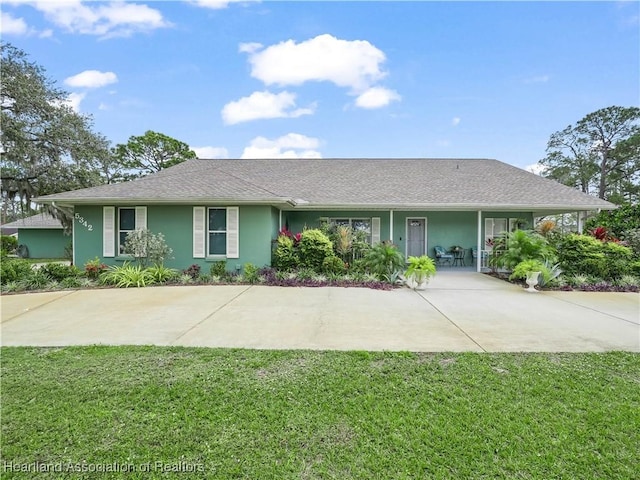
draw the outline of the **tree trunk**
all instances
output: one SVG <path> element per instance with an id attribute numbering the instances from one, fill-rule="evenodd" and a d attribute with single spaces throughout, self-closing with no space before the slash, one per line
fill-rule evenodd
<path id="1" fill-rule="evenodd" d="M 601 199 L 605 200 L 605 195 L 607 183 L 606 181 L 607 171 L 607 163 L 608 159 L 607 150 L 603 148 L 602 156 L 600 172 L 599 190 L 598 197 Z"/>

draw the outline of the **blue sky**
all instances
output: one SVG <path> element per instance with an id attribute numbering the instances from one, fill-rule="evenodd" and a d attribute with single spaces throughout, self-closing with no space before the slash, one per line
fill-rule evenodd
<path id="1" fill-rule="evenodd" d="M 543 158 L 549 136 L 591 112 L 611 105 L 638 106 L 640 99 L 640 2 L 228 2 L 220 0 L 109 2 L 6 1 L 2 2 L 2 39 L 26 51 L 59 86 L 70 92 L 70 101 L 79 112 L 93 116 L 95 129 L 115 144 L 153 129 L 188 143 L 201 157 L 427 157 L 494 158 L 525 168 Z"/>

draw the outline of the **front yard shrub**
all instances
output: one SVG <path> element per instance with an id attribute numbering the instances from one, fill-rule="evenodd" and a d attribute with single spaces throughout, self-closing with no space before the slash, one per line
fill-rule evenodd
<path id="1" fill-rule="evenodd" d="M 20 280 L 20 284 L 21 282 L 27 290 L 36 290 L 45 289 L 52 280 L 47 274 L 41 271 L 33 271 L 32 274 L 27 276 Z"/>
<path id="2" fill-rule="evenodd" d="M 48 275 L 52 279 L 60 282 L 61 281 L 67 278 L 77 277 L 80 273 L 76 266 L 70 266 L 59 263 L 48 263 L 41 266 L 38 270 Z"/>
<path id="3" fill-rule="evenodd" d="M 629 247 L 633 252 L 634 256 L 640 261 L 640 228 L 636 229 L 632 229 L 624 231 L 621 237 L 623 239 L 624 245 Z"/>
<path id="4" fill-rule="evenodd" d="M 177 270 L 166 267 L 160 264 L 158 264 L 147 268 L 147 271 L 153 280 L 153 283 L 158 283 L 160 284 L 169 282 L 174 280 L 178 278 L 179 274 Z"/>
<path id="5" fill-rule="evenodd" d="M 124 264 L 126 265 L 109 267 L 108 271 L 101 276 L 101 281 L 107 284 L 114 285 L 120 288 L 139 287 L 144 287 L 153 284 L 154 280 L 150 272 L 139 265 Z"/>
<path id="6" fill-rule="evenodd" d="M 617 286 L 624 287 L 640 287 L 640 277 L 638 277 L 631 275 L 624 275 L 621 277 L 615 282 Z"/>
<path id="7" fill-rule="evenodd" d="M 100 261 L 100 260 L 97 256 L 92 260 L 87 261 L 84 265 L 85 274 L 89 279 L 96 280 L 100 277 L 100 275 L 108 269 L 108 266 Z"/>
<path id="8" fill-rule="evenodd" d="M 640 204 L 636 205 L 627 204 L 610 211 L 606 210 L 601 211 L 598 215 L 587 220 L 585 227 L 588 230 L 592 230 L 598 227 L 606 227 L 615 238 L 624 238 L 623 232 L 635 229 L 640 229 Z"/>
<path id="9" fill-rule="evenodd" d="M 522 280 L 526 279 L 528 274 L 532 272 L 541 272 L 539 281 L 540 285 L 544 285 L 551 280 L 551 273 L 546 265 L 539 260 L 525 260 L 516 265 L 512 273 L 509 278 L 511 280 Z"/>
<path id="10" fill-rule="evenodd" d="M 4 285 L 11 282 L 20 281 L 29 277 L 34 273 L 31 263 L 29 261 L 22 259 L 13 259 L 3 258 L 0 264 L 0 284 Z"/>
<path id="11" fill-rule="evenodd" d="M 516 230 L 508 233 L 497 242 L 493 249 L 493 260 L 495 266 L 513 270 L 520 263 L 526 260 L 553 261 L 555 256 L 553 249 L 549 244 L 546 238 L 540 234 L 532 231 L 520 230 Z"/>
<path id="12" fill-rule="evenodd" d="M 272 263 L 275 269 L 276 268 L 283 271 L 290 271 L 296 268 L 299 262 L 298 252 L 295 247 L 294 240 L 292 237 L 281 233 L 277 238 L 276 243 L 276 247 L 273 253 Z"/>
<path id="13" fill-rule="evenodd" d="M 631 264 L 629 266 L 630 273 L 637 276 L 640 276 L 640 261 L 633 261 L 635 262 L 631 262 Z"/>
<path id="14" fill-rule="evenodd" d="M 405 272 L 405 276 L 407 280 L 416 284 L 420 284 L 427 281 L 436 274 L 436 268 L 434 260 L 430 257 L 426 255 L 423 255 L 418 257 L 414 256 L 408 256 L 408 267 Z"/>
<path id="15" fill-rule="evenodd" d="M 260 269 L 255 265 L 251 263 L 245 263 L 243 267 L 243 277 L 245 282 L 252 284 L 256 284 L 259 280 L 259 273 Z"/>
<path id="16" fill-rule="evenodd" d="M 326 258 L 334 256 L 333 245 L 330 239 L 321 231 L 317 229 L 309 229 L 302 232 L 298 246 L 300 266 L 310 268 L 317 272 L 321 271 L 323 263 Z"/>
<path id="17" fill-rule="evenodd" d="M 0 250 L 9 254 L 13 254 L 18 246 L 18 241 L 16 237 L 8 235 L 2 235 L 0 238 Z"/>
<path id="18" fill-rule="evenodd" d="M 298 280 L 312 280 L 317 274 L 314 268 L 302 267 L 295 272 L 295 276 L 293 278 L 297 279 Z"/>
<path id="19" fill-rule="evenodd" d="M 187 275 L 193 280 L 197 280 L 200 275 L 201 266 L 197 264 L 193 264 L 190 266 L 182 272 L 183 275 Z"/>
<path id="20" fill-rule="evenodd" d="M 171 258 L 173 251 L 166 243 L 162 233 L 155 234 L 145 228 L 141 228 L 129 233 L 126 238 L 124 248 L 124 253 L 133 256 L 140 266 L 144 267 L 150 264 L 161 264 L 167 259 Z"/>
<path id="21" fill-rule="evenodd" d="M 60 281 L 60 287 L 66 289 L 73 289 L 82 287 L 83 285 L 79 277 L 66 277 Z"/>
<path id="22" fill-rule="evenodd" d="M 629 248 L 614 242 L 603 242 L 591 236 L 574 234 L 569 234 L 560 239 L 558 243 L 558 260 L 563 271 L 568 275 L 582 274 L 606 280 L 614 279 L 631 272 L 632 253 Z"/>
<path id="23" fill-rule="evenodd" d="M 403 254 L 398 250 L 397 246 L 389 242 L 381 242 L 371 248 L 365 257 L 363 263 L 367 271 L 371 273 L 381 280 L 394 283 L 398 275 L 404 268 L 405 264 Z"/>
<path id="24" fill-rule="evenodd" d="M 226 265 L 226 261 L 222 260 L 223 261 L 217 261 L 212 264 L 210 268 L 210 272 L 209 272 L 212 277 L 217 277 L 224 278 L 227 273 Z"/>
<path id="25" fill-rule="evenodd" d="M 327 274 L 344 274 L 346 270 L 346 264 L 341 258 L 334 256 L 328 257 L 323 261 L 322 267 L 322 271 Z"/>

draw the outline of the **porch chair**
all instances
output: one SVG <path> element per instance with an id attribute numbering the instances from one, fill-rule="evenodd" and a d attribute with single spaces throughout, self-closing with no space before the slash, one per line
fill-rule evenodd
<path id="1" fill-rule="evenodd" d="M 441 264 L 444 262 L 448 262 L 450 266 L 451 265 L 454 258 L 454 254 L 449 253 L 448 254 L 442 246 L 434 246 L 435 255 L 437 264 Z"/>
<path id="2" fill-rule="evenodd" d="M 486 266 L 486 262 L 488 258 L 488 253 L 486 250 L 482 250 L 484 251 L 481 251 L 481 266 Z M 472 258 L 474 262 L 475 264 L 475 262 L 478 257 L 478 253 L 477 246 L 475 246 L 471 248 Z"/>

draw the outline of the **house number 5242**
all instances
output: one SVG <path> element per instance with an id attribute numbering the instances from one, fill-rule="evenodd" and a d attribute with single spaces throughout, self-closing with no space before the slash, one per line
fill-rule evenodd
<path id="1" fill-rule="evenodd" d="M 88 231 L 92 231 L 93 229 L 93 225 L 87 222 L 80 214 L 76 213 L 75 213 L 74 217 L 78 222 L 79 223 L 88 229 Z"/>

